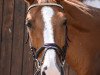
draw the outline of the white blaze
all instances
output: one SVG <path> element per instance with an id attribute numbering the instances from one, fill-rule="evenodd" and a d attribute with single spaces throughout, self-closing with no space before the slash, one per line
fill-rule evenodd
<path id="1" fill-rule="evenodd" d="M 47 43 L 54 43 L 54 37 L 53 34 L 54 36 L 53 31 L 52 20 L 53 14 L 54 16 L 54 11 L 51 7 L 45 6 L 44 6 L 41 11 L 42 13 L 44 24 L 44 30 L 43 34 L 44 40 L 44 44 Z M 50 50 L 48 50 L 45 55 L 44 60 L 44 62 L 42 66 L 42 71 L 44 68 L 45 67 L 49 68 L 45 71 L 46 75 L 51 75 L 52 74 L 53 75 L 58 74 L 56 75 L 60 75 L 60 73 L 57 68 L 56 63 L 56 54 L 54 50 L 52 49 Z M 51 71 L 52 69 L 53 71 Z M 55 70 L 53 70 L 53 69 L 54 69 Z"/>
<path id="2" fill-rule="evenodd" d="M 42 11 L 43 20 L 44 22 L 44 30 L 43 34 L 44 38 L 44 44 L 47 43 L 54 43 L 53 29 L 52 25 L 52 21 L 51 21 L 54 14 L 54 12 L 52 8 L 50 7 L 44 6 L 46 7 L 43 7 L 41 11 Z M 55 61 L 55 51 L 53 50 L 48 51 L 46 52 L 44 62 L 45 60 L 44 65 L 46 65 L 50 66 L 50 63 L 54 63 Z"/>
<path id="3" fill-rule="evenodd" d="M 52 18 L 54 14 L 54 12 L 52 8 L 50 7 L 44 6 L 46 7 L 43 7 L 41 11 L 42 11 L 43 18 L 44 24 L 44 33 L 43 31 L 44 39 L 44 43 L 54 43 L 53 29 L 52 22 Z"/>
<path id="4" fill-rule="evenodd" d="M 83 3 L 84 3 L 91 6 L 98 8 L 100 8 L 100 0 L 84 0 Z"/>

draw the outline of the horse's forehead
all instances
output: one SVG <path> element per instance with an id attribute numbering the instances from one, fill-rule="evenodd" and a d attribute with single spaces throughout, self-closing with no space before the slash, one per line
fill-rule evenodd
<path id="1" fill-rule="evenodd" d="M 53 8 L 47 6 L 43 6 L 45 7 L 42 7 L 41 12 L 43 16 L 46 16 L 46 18 L 51 17 L 54 15 L 54 11 Z"/>
<path id="2" fill-rule="evenodd" d="M 34 19 L 38 18 L 37 19 L 39 18 L 44 16 L 42 15 L 48 15 L 45 17 L 49 17 L 52 16 L 54 20 L 54 18 L 63 18 L 65 16 L 63 12 L 62 12 L 57 8 L 49 6 L 42 6 L 44 7 L 39 7 L 33 8 L 29 11 L 31 12 L 28 12 L 27 17 L 29 20 Z M 58 16 L 57 17 L 53 17 L 54 16 Z M 42 19 L 43 19 L 43 18 L 42 17 Z"/>
<path id="3" fill-rule="evenodd" d="M 43 17 L 43 15 L 47 15 L 47 17 L 50 17 L 52 15 L 53 16 L 54 15 L 54 12 L 56 12 L 56 11 L 54 11 L 54 9 L 51 7 L 49 6 L 38 7 L 34 9 L 34 8 L 30 10 L 30 11 L 28 12 L 27 17 L 28 20 L 35 19 L 37 18 L 38 19 L 39 17 Z M 53 15 L 52 14 L 53 14 Z"/>

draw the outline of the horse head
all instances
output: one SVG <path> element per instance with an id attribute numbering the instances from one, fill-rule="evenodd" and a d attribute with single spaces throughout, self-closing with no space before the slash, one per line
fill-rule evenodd
<path id="1" fill-rule="evenodd" d="M 28 7 L 26 19 L 26 23 L 27 29 L 29 36 L 29 41 L 31 49 L 32 51 L 33 49 L 33 54 L 34 60 L 36 63 L 37 70 L 36 75 L 39 71 L 41 74 L 42 75 L 64 75 L 63 68 L 63 64 L 64 66 L 66 52 L 67 44 L 67 20 L 65 16 L 65 14 L 63 8 L 60 4 L 60 1 L 54 0 L 38 0 L 40 1 L 34 0 L 26 0 L 27 4 L 28 2 Z"/>

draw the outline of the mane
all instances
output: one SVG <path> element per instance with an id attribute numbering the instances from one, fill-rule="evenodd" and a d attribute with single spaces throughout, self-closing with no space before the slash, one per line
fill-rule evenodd
<path id="1" fill-rule="evenodd" d="M 69 8 L 69 11 L 73 9 L 74 10 L 78 9 L 79 11 L 83 12 L 88 15 L 91 16 L 94 14 L 90 12 L 93 11 L 91 12 L 95 11 L 99 11 L 97 10 L 99 9 L 91 7 L 86 5 L 81 2 L 84 0 L 29 0 L 34 2 L 29 4 L 33 4 L 40 3 L 38 4 L 45 3 L 57 3 L 62 5 L 66 10 L 67 12 Z M 24 0 L 26 1 L 28 0 Z"/>
<path id="2" fill-rule="evenodd" d="M 37 0 L 39 4 L 40 3 L 57 3 L 63 5 L 61 2 L 65 2 L 71 5 L 76 7 L 77 8 L 81 11 L 91 16 L 91 14 L 89 12 L 91 9 L 86 5 L 81 2 L 83 0 Z M 65 5 L 64 7 L 66 8 Z"/>
<path id="3" fill-rule="evenodd" d="M 71 6 L 76 8 L 81 11 L 84 12 L 84 13 L 89 15 L 92 16 L 90 12 L 92 10 L 90 9 L 94 9 L 89 7 L 90 6 L 88 6 L 82 3 L 81 1 L 77 0 L 64 0 L 63 2 L 62 0 L 62 5 L 66 5 L 66 6 L 63 7 L 70 7 L 68 6 L 67 5 L 71 5 Z M 96 10 L 96 9 L 95 8 L 95 10 Z"/>
<path id="4" fill-rule="evenodd" d="M 39 4 L 40 3 L 59 3 L 61 1 L 59 0 L 37 0 Z"/>
<path id="5" fill-rule="evenodd" d="M 63 0 L 66 2 L 70 3 L 70 4 L 80 8 L 82 9 L 89 10 L 88 6 L 84 4 L 78 0 Z"/>

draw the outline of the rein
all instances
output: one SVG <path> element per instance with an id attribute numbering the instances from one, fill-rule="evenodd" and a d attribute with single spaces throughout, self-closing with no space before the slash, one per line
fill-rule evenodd
<path id="1" fill-rule="evenodd" d="M 41 47 L 38 49 L 37 49 L 30 44 L 30 47 L 33 54 L 33 62 L 35 62 L 35 64 L 36 70 L 34 75 L 40 75 L 41 67 L 43 63 L 44 57 L 47 51 L 51 49 L 54 49 L 59 59 L 61 64 L 61 68 L 63 69 L 65 62 L 66 53 L 68 45 L 67 40 L 68 40 L 67 31 L 67 26 L 66 24 L 65 31 L 65 43 L 63 47 L 61 49 L 57 44 L 53 43 L 49 43 L 45 44 Z M 42 3 L 40 4 L 33 4 L 28 8 L 27 12 L 32 8 L 40 6 L 56 6 L 61 8 L 62 10 L 63 8 L 60 4 L 52 3 Z M 42 55 L 42 56 L 39 61 L 38 58 L 41 53 L 43 54 Z M 29 33 L 28 36 L 26 43 L 28 42 L 29 38 Z M 62 73 L 63 75 L 65 74 L 63 73 Z M 42 53 L 42 52 L 43 52 L 44 53 Z M 62 71 L 63 71 L 63 70 L 62 69 Z"/>

